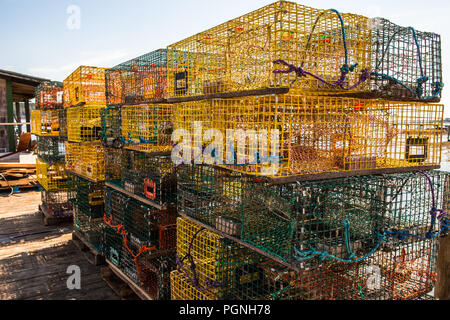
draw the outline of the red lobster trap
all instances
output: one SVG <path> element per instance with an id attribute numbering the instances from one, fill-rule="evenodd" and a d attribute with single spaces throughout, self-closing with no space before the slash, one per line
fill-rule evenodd
<path id="1" fill-rule="evenodd" d="M 107 105 L 133 104 L 140 103 L 144 101 L 155 100 L 160 100 L 166 98 L 167 76 L 167 58 L 165 49 L 160 49 L 120 64 L 106 71 L 106 91 Z"/>
<path id="2" fill-rule="evenodd" d="M 35 106 L 37 110 L 54 109 L 59 109 L 63 108 L 63 83 L 50 81 L 45 81 L 39 85 L 36 89 L 36 95 Z"/>

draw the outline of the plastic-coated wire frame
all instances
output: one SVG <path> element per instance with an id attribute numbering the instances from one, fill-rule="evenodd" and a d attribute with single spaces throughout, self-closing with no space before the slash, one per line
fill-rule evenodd
<path id="1" fill-rule="evenodd" d="M 124 147 L 124 142 L 122 138 L 121 106 L 109 106 L 100 110 L 100 114 L 102 130 L 100 136 L 102 143 L 105 147 L 120 149 Z"/>
<path id="2" fill-rule="evenodd" d="M 88 217 L 92 219 L 102 219 L 104 214 L 105 207 L 104 194 L 104 182 L 99 182 L 95 183 L 73 174 L 69 174 L 69 180 L 70 200 L 77 208 L 81 213 Z"/>
<path id="3" fill-rule="evenodd" d="M 52 191 L 67 190 L 67 175 L 65 171 L 65 164 L 62 162 L 54 162 L 50 163 L 46 162 L 39 158 L 36 158 L 36 173 L 37 179 L 40 185 L 47 191 Z"/>
<path id="4" fill-rule="evenodd" d="M 73 207 L 72 202 L 69 201 L 69 191 L 47 191 L 43 190 L 41 193 L 41 199 L 42 203 L 46 208 L 49 215 L 56 217 L 69 217 L 73 215 Z"/>
<path id="5" fill-rule="evenodd" d="M 105 88 L 105 68 L 92 67 L 86 66 L 80 66 L 70 75 L 63 81 L 64 91 L 64 107 L 67 108 L 84 102 L 87 105 L 106 105 Z"/>
<path id="6" fill-rule="evenodd" d="M 108 161 L 108 170 L 115 170 L 115 168 L 121 168 L 121 179 L 113 179 L 109 178 L 110 182 L 128 191 L 151 201 L 161 206 L 169 206 L 176 203 L 176 194 L 177 190 L 176 173 L 170 156 L 152 156 L 143 152 L 133 151 L 123 149 L 121 157 L 117 156 L 111 155 Z M 107 174 L 108 176 L 114 178 L 114 175 Z M 117 151 L 115 155 L 120 155 Z"/>
<path id="7" fill-rule="evenodd" d="M 52 136 L 54 137 L 59 136 L 60 128 L 59 121 L 58 110 L 54 110 L 48 109 L 50 110 L 35 110 L 31 111 L 31 133 L 37 136 Z"/>
<path id="8" fill-rule="evenodd" d="M 157 210 L 110 188 L 106 188 L 105 194 L 106 202 L 106 212 L 104 217 L 105 231 L 105 257 L 117 266 L 135 282 L 155 298 L 163 296 L 167 299 L 168 287 L 168 275 L 175 267 L 174 257 L 176 242 L 176 211 L 172 209 L 166 210 Z M 164 264 L 158 266 L 158 260 Z"/>
<path id="9" fill-rule="evenodd" d="M 84 240 L 88 241 L 98 252 L 103 252 L 104 246 L 104 227 L 102 219 L 93 219 L 86 215 L 75 206 L 74 207 L 74 229 L 78 231 L 82 235 Z"/>
<path id="10" fill-rule="evenodd" d="M 118 65 L 106 71 L 106 96 L 108 105 L 126 104 L 135 104 L 146 100 L 155 99 L 161 99 L 166 97 L 167 75 L 167 64 L 166 49 L 159 49 Z"/>
<path id="11" fill-rule="evenodd" d="M 311 91 L 337 92 L 350 91 L 364 92 L 368 90 L 368 83 L 362 80 L 366 80 L 371 69 L 372 32 L 368 17 L 352 14 L 340 14 L 335 9 L 326 10 L 316 9 L 286 1 L 279 1 L 178 42 L 169 46 L 167 54 L 168 66 L 168 97 L 182 97 L 280 87 L 288 87 Z M 306 71 L 315 76 L 306 76 Z"/>
<path id="12" fill-rule="evenodd" d="M 382 18 L 376 18 L 372 20 L 373 52 L 374 70 L 370 82 L 371 90 L 374 95 L 385 99 L 424 100 L 431 102 L 439 102 L 441 97 L 441 91 L 443 87 L 441 49 L 441 39 L 439 35 L 433 33 L 417 31 L 410 27 L 402 27 Z"/>
<path id="13" fill-rule="evenodd" d="M 443 105 L 410 102 L 412 103 L 375 100 L 287 94 L 278 96 L 270 95 L 255 97 L 207 100 L 175 104 L 174 112 L 174 130 L 183 129 L 190 135 L 179 140 L 173 150 L 182 155 L 184 163 L 214 163 L 231 170 L 253 175 L 281 178 L 333 173 L 348 176 L 367 170 L 438 166 L 441 160 L 443 111 Z M 208 133 L 208 129 L 214 129 L 213 134 Z"/>
<path id="14" fill-rule="evenodd" d="M 66 141 L 68 139 L 67 124 L 67 109 L 60 109 L 59 111 L 58 109 L 59 128 L 59 136 L 61 139 Z"/>
<path id="15" fill-rule="evenodd" d="M 38 110 L 51 109 L 61 109 L 63 106 L 63 84 L 60 82 L 46 81 L 37 86 L 35 92 L 36 93 L 35 108 Z"/>
<path id="16" fill-rule="evenodd" d="M 65 157 L 65 146 L 64 142 L 60 140 L 60 137 L 37 137 L 37 154 L 40 158 L 46 162 L 53 162 L 64 161 Z"/>
<path id="17" fill-rule="evenodd" d="M 68 141 L 73 142 L 99 142 L 102 130 L 102 127 L 100 115 L 100 110 L 105 106 L 86 106 L 82 107 L 75 107 L 67 109 L 67 129 Z"/>
<path id="18" fill-rule="evenodd" d="M 293 183 L 281 185 L 272 185 L 260 179 L 255 179 L 218 168 L 197 165 L 179 167 L 177 176 L 179 212 L 229 235 L 261 249 L 271 256 L 278 258 L 302 268 L 314 268 L 321 265 L 339 262 L 350 263 L 363 261 L 383 248 L 395 248 L 419 240 L 431 240 L 446 232 L 445 214 L 439 217 L 443 202 L 445 185 L 450 181 L 448 173 L 436 171 L 424 173 L 410 173 Z"/>

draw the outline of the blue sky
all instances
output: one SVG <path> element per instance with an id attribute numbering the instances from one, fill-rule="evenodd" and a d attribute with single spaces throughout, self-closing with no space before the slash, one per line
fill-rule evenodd
<path id="1" fill-rule="evenodd" d="M 88 65 L 111 67 L 119 63 L 178 41 L 184 38 L 273 2 L 274 0 L 102 0 L 0 0 L 0 68 L 61 81 L 80 65 Z M 450 8 L 449 1 L 437 0 L 426 2 L 417 0 L 401 1 L 388 0 L 368 1 L 343 0 L 339 1 L 323 0 L 303 0 L 298 3 L 322 9 L 335 8 L 342 12 L 351 12 L 373 17 L 382 16 L 400 25 L 413 26 L 417 29 L 441 34 L 444 72 L 444 83 L 448 85 L 443 92 L 443 103 L 448 104 L 450 96 L 446 91 L 450 89 L 450 78 L 446 72 L 450 57 Z M 69 16 L 66 9 L 71 5 L 77 5 L 81 10 L 81 24 L 79 30 L 69 30 L 67 23 Z M 446 108 L 446 116 L 450 118 L 450 108 Z"/>

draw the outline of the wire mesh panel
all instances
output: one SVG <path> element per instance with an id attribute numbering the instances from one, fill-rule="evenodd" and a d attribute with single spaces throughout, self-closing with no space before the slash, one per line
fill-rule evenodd
<path id="1" fill-rule="evenodd" d="M 47 191 L 52 191 L 63 190 L 67 189 L 67 176 L 65 170 L 65 163 L 50 163 L 46 162 L 39 158 L 36 158 L 36 173 L 37 179 L 40 185 Z"/>
<path id="2" fill-rule="evenodd" d="M 215 163 L 229 169 L 253 175 L 265 175 L 273 178 L 298 177 L 315 174 L 332 173 L 336 176 L 344 176 L 353 175 L 363 171 L 372 173 L 379 169 L 389 169 L 417 167 L 440 166 L 441 155 L 443 105 L 412 103 L 317 96 L 293 95 L 285 95 L 209 100 L 198 102 L 178 103 L 175 108 L 174 129 L 183 129 L 187 131 L 174 147 L 183 158 L 183 162 L 208 163 Z M 209 129 L 215 129 L 212 135 L 207 133 Z"/>
<path id="3" fill-rule="evenodd" d="M 157 104 L 148 104 L 146 105 L 123 106 L 121 112 L 122 140 L 125 148 L 132 150 L 143 151 L 149 153 L 169 153 L 172 149 L 171 135 L 173 131 L 172 118 L 173 105 Z"/>
<path id="4" fill-rule="evenodd" d="M 121 107 L 117 106 L 110 106 L 101 109 L 100 112 L 102 131 L 100 134 L 100 136 L 102 143 L 105 147 L 114 148 L 118 149 L 123 148 L 124 144 L 122 137 Z"/>
<path id="5" fill-rule="evenodd" d="M 67 169 L 81 176 L 94 181 L 105 181 L 105 148 L 98 143 L 96 144 L 83 144 L 66 142 L 66 165 Z"/>
<path id="6" fill-rule="evenodd" d="M 122 162 L 122 177 L 119 183 L 121 187 L 132 193 L 147 199 L 159 205 L 164 206 L 170 205 L 176 203 L 176 194 L 177 190 L 176 173 L 170 156 L 151 156 L 143 152 L 124 150 L 124 156 Z"/>
<path id="7" fill-rule="evenodd" d="M 63 85 L 61 82 L 45 81 L 38 86 L 35 91 L 36 95 L 35 106 L 37 110 L 44 109 L 59 109 L 63 107 Z"/>
<path id="8" fill-rule="evenodd" d="M 47 191 L 43 190 L 41 193 L 41 197 L 42 205 L 46 207 L 46 211 L 50 215 L 56 217 L 69 217 L 73 215 L 73 207 L 72 202 L 69 201 L 69 191 Z"/>
<path id="9" fill-rule="evenodd" d="M 416 31 L 413 27 L 402 27 L 382 18 L 374 18 L 373 23 L 373 51 L 374 71 L 371 78 L 371 89 L 376 96 L 393 99 L 416 100 L 423 100 L 439 102 L 443 85 L 442 80 L 441 43 L 440 36 L 433 33 Z"/>
<path id="10" fill-rule="evenodd" d="M 315 91 L 367 91 L 369 85 L 365 81 L 370 77 L 372 44 L 371 39 L 371 29 L 368 18 L 352 14 L 341 14 L 334 10 L 320 10 L 285 1 L 277 2 L 168 46 L 168 97 L 181 97 L 279 87 L 289 87 Z"/>
<path id="11" fill-rule="evenodd" d="M 104 182 L 99 182 L 95 183 L 73 174 L 69 174 L 70 194 L 70 198 L 71 202 L 75 205 L 80 212 L 86 216 L 93 219 L 103 218 L 105 205 L 104 196 Z"/>
<path id="12" fill-rule="evenodd" d="M 101 122 L 100 111 L 105 106 L 85 106 L 83 107 L 79 107 L 69 108 L 67 111 L 67 127 L 68 141 L 73 142 L 96 142 L 100 141 L 100 137 L 102 130 L 102 126 Z"/>
<path id="13" fill-rule="evenodd" d="M 61 141 L 59 137 L 38 137 L 37 142 L 37 154 L 40 158 L 46 162 L 64 161 L 65 157 L 65 145 L 63 141 Z"/>
<path id="14" fill-rule="evenodd" d="M 35 110 L 31 111 L 31 131 L 34 135 L 41 136 L 59 136 L 60 125 L 59 124 L 58 110 L 53 110 Z"/>
<path id="15" fill-rule="evenodd" d="M 64 107 L 67 108 L 84 102 L 87 105 L 106 105 L 105 88 L 105 69 L 103 68 L 84 66 L 80 66 L 70 75 L 63 81 L 64 89 Z"/>
<path id="16" fill-rule="evenodd" d="M 166 49 L 159 49 L 118 65 L 106 71 L 106 86 L 107 104 L 112 105 L 116 104 L 133 103 L 133 104 L 152 99 L 161 99 L 166 97 L 167 75 L 166 67 L 167 65 Z"/>
<path id="17" fill-rule="evenodd" d="M 175 267 L 174 257 L 176 241 L 176 210 L 158 210 L 107 187 L 105 195 L 107 200 L 106 205 L 106 213 L 104 217 L 105 227 L 105 257 L 116 265 L 136 283 L 156 298 L 167 298 L 169 282 L 169 274 Z"/>
<path id="18" fill-rule="evenodd" d="M 59 136 L 62 140 L 66 140 L 68 139 L 67 124 L 67 109 L 60 109 L 59 111 L 58 109 L 59 128 Z"/>
<path id="19" fill-rule="evenodd" d="M 83 213 L 75 206 L 74 209 L 74 229 L 79 232 L 82 236 L 84 240 L 88 242 L 99 252 L 103 252 L 104 246 L 104 237 L 103 224 L 102 219 L 93 219 Z"/>

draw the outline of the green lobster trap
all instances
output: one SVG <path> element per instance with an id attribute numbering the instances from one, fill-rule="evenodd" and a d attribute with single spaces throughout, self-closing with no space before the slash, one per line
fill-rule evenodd
<path id="1" fill-rule="evenodd" d="M 74 174 L 69 174 L 70 192 L 70 199 L 80 212 L 89 218 L 96 219 L 103 218 L 105 205 L 104 196 L 104 182 L 93 182 Z"/>
<path id="2" fill-rule="evenodd" d="M 105 194 L 106 200 L 106 212 L 104 217 L 105 233 L 105 257 L 120 269 L 153 297 L 167 299 L 169 287 L 169 274 L 175 267 L 174 257 L 176 241 L 176 213 L 173 209 L 167 210 L 158 210 L 125 195 L 111 188 L 106 188 Z"/>
<path id="3" fill-rule="evenodd" d="M 441 48 L 441 39 L 439 35 L 434 33 L 417 31 L 411 27 L 402 27 L 382 18 L 376 18 L 372 20 L 373 29 L 372 34 L 373 48 L 372 52 L 374 64 L 370 82 L 372 92 L 371 96 L 387 99 L 417 101 L 439 102 L 443 86 Z"/>
<path id="4" fill-rule="evenodd" d="M 35 106 L 37 110 L 53 109 L 59 109 L 63 108 L 63 84 L 60 82 L 49 81 L 45 81 L 38 86 L 35 91 L 35 95 L 36 99 L 35 102 Z"/>
<path id="5" fill-rule="evenodd" d="M 45 208 L 45 212 L 47 212 L 50 216 L 57 217 L 71 217 L 73 214 L 73 207 L 72 202 L 69 201 L 70 196 L 69 195 L 69 191 L 49 191 L 43 190 L 41 193 L 41 198 L 42 204 Z"/>
<path id="6" fill-rule="evenodd" d="M 74 206 L 74 230 L 78 231 L 84 239 L 90 244 L 99 252 L 103 252 L 104 244 L 104 228 L 102 219 L 93 219 L 85 214 L 79 210 L 77 206 Z"/>
<path id="7" fill-rule="evenodd" d="M 150 100 L 163 99 L 166 97 L 167 77 L 167 54 L 165 49 L 159 49 L 118 65 L 110 69 L 106 70 L 106 97 L 108 105 L 127 104 L 135 104 Z"/>
<path id="8" fill-rule="evenodd" d="M 123 148 L 124 144 L 122 138 L 121 107 L 117 106 L 110 106 L 101 109 L 100 112 L 102 131 L 100 134 L 100 136 L 102 143 L 105 147 L 119 149 Z"/>
<path id="9" fill-rule="evenodd" d="M 37 137 L 37 155 L 46 162 L 59 162 L 64 161 L 65 157 L 65 145 L 63 141 L 61 141 L 59 137 Z"/>
<path id="10" fill-rule="evenodd" d="M 110 154 L 109 170 L 117 167 L 121 167 L 121 179 L 113 180 L 109 182 L 120 187 L 133 194 L 137 195 L 154 203 L 159 206 L 166 207 L 170 206 L 176 203 L 176 173 L 170 156 L 152 156 L 144 152 L 132 151 L 123 149 L 121 157 Z M 118 164 L 119 158 L 121 162 Z"/>
<path id="11" fill-rule="evenodd" d="M 66 141 L 68 139 L 67 122 L 67 109 L 60 109 L 58 110 L 59 128 L 59 136 L 61 139 Z"/>
<path id="12" fill-rule="evenodd" d="M 253 178 L 210 166 L 192 165 L 178 168 L 178 211 L 231 237 L 263 250 L 270 256 L 280 259 L 298 268 L 309 268 L 338 261 L 348 263 L 363 261 L 384 247 L 395 247 L 419 240 L 431 240 L 440 235 L 448 232 L 448 219 L 445 212 L 441 210 L 444 194 L 444 185 L 448 183 L 448 174 L 437 171 L 421 172 L 304 182 L 278 185 L 272 185 L 266 180 Z"/>

